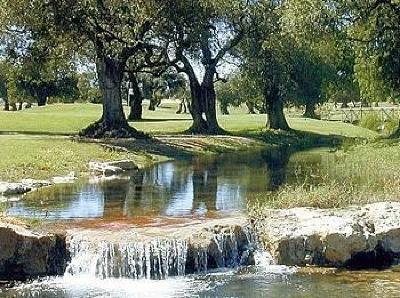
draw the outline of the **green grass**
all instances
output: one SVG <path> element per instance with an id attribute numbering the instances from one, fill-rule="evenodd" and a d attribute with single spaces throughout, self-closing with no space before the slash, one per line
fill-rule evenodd
<path id="1" fill-rule="evenodd" d="M 266 208 L 286 208 L 301 207 L 334 208 L 345 207 L 351 205 L 361 205 L 374 202 L 391 201 L 400 201 L 400 149 L 400 145 L 399 141 L 388 141 L 383 140 L 373 143 L 355 146 L 348 151 L 341 150 L 335 153 L 334 158 L 326 160 L 325 166 L 314 174 L 318 177 L 320 182 L 316 184 L 310 184 L 306 182 L 298 184 L 286 185 L 277 191 L 268 193 L 265 197 L 257 199 L 254 204 L 249 205 L 251 213 L 256 213 Z"/>
<path id="2" fill-rule="evenodd" d="M 122 153 L 109 151 L 96 144 L 78 143 L 65 138 L 21 136 L 0 136 L 0 156 L 5 157 L 0 159 L 0 181 L 17 181 L 23 178 L 46 179 L 55 176 L 60 176 L 65 175 L 71 171 L 86 173 L 88 170 L 88 162 L 94 160 L 107 160 L 130 159 L 141 165 L 146 164 L 146 157 L 142 155 L 131 153 Z"/>
<path id="3" fill-rule="evenodd" d="M 0 111 L 0 133 L 8 133 L 12 132 L 30 134 L 49 134 L 72 135 L 76 134 L 101 116 L 101 105 L 87 104 L 56 104 L 43 107 L 34 107 L 33 109 L 15 112 L 8 112 Z M 191 119 L 190 115 L 179 115 L 175 114 L 176 108 L 176 104 L 171 103 L 163 105 L 154 112 L 148 111 L 146 105 L 144 108 L 144 120 L 136 123 L 130 123 L 133 127 L 151 134 L 170 134 L 181 133 L 190 127 L 191 123 Z M 363 137 L 372 138 L 377 135 L 370 130 L 339 122 L 334 122 L 322 121 L 300 118 L 289 118 L 289 124 L 293 129 L 326 135 L 340 135 L 350 137 Z M 222 127 L 227 130 L 234 133 L 254 131 L 258 132 L 263 130 L 266 118 L 265 115 L 253 115 L 245 114 L 243 110 L 237 109 L 233 109 L 231 115 L 223 116 L 219 114 L 219 121 Z"/>

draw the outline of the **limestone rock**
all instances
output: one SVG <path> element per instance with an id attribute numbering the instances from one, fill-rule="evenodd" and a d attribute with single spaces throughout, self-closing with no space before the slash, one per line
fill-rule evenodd
<path id="1" fill-rule="evenodd" d="M 0 223 L 0 278 L 4 280 L 22 280 L 33 277 L 53 275 L 58 275 L 63 273 L 66 265 L 67 257 L 67 253 L 65 241 L 65 236 L 59 235 L 42 235 L 34 233 L 21 226 L 3 223 Z"/>
<path id="2" fill-rule="evenodd" d="M 21 182 L 23 185 L 28 186 L 32 189 L 36 189 L 44 187 L 51 186 L 53 183 L 48 180 L 43 180 L 27 179 L 23 179 Z"/>
<path id="3" fill-rule="evenodd" d="M 23 183 L 14 183 L 0 182 L 0 195 L 6 196 L 15 195 L 21 195 L 30 191 L 31 191 L 32 187 Z"/>
<path id="4" fill-rule="evenodd" d="M 377 267 L 389 265 L 400 255 L 400 203 L 376 203 L 362 207 L 334 210 L 322 210 L 307 208 L 298 208 L 286 210 L 268 210 L 262 218 L 257 217 L 251 218 L 255 229 L 264 248 L 271 252 L 272 256 L 278 264 L 303 266 L 308 265 L 367 267 Z"/>
<path id="5" fill-rule="evenodd" d="M 105 162 L 101 162 L 95 161 L 89 162 L 89 167 L 90 171 L 101 174 L 105 176 L 112 176 L 120 174 L 124 172 L 130 171 L 138 169 L 138 168 L 132 161 L 126 160 L 122 160 L 120 161 Z"/>
<path id="6" fill-rule="evenodd" d="M 57 176 L 52 178 L 52 182 L 55 184 L 64 184 L 73 183 L 78 179 L 74 171 L 71 171 L 68 175 L 64 176 Z"/>

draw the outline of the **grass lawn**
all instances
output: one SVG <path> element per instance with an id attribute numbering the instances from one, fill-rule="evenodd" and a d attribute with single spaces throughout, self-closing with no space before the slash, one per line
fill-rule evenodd
<path id="1" fill-rule="evenodd" d="M 0 180 L 15 181 L 25 178 L 43 179 L 58 175 L 65 175 L 70 171 L 87 172 L 87 163 L 91 160 L 100 160 L 131 159 L 143 166 L 154 160 L 163 159 L 160 155 L 147 153 L 146 149 L 140 150 L 140 144 L 132 147 L 131 152 L 109 152 L 97 144 L 81 143 L 73 142 L 62 135 L 75 135 L 80 130 L 99 118 L 101 114 L 101 106 L 90 104 L 57 104 L 15 112 L 8 112 L 0 111 L 0 172 Z M 317 139 L 323 136 L 335 135 L 351 137 L 375 138 L 377 134 L 367 129 L 339 122 L 331 122 L 289 117 L 289 122 L 292 128 L 304 132 L 299 134 L 276 133 L 264 130 L 265 115 L 249 115 L 237 109 L 227 116 L 218 115 L 221 126 L 234 135 L 256 138 L 268 143 L 272 143 L 279 139 L 283 143 L 311 135 Z M 151 134 L 166 135 L 181 133 L 191 125 L 190 115 L 179 115 L 175 113 L 177 107 L 175 103 L 163 104 L 156 112 L 151 112 L 144 108 L 144 120 L 137 123 L 130 123 L 136 128 Z M 219 141 L 208 138 L 197 144 L 217 153 L 225 146 Z M 240 145 L 241 140 L 235 140 L 228 146 Z M 183 146 L 185 139 L 178 146 Z"/>
<path id="2" fill-rule="evenodd" d="M 72 135 L 77 134 L 80 130 L 101 117 L 101 105 L 87 104 L 56 104 L 43 107 L 34 107 L 33 109 L 15 112 L 8 112 L 0 111 L 0 133 L 8 133 L 13 132 L 27 134 L 41 134 Z M 144 120 L 136 123 L 130 123 L 133 127 L 151 134 L 170 134 L 181 133 L 190 127 L 191 122 L 191 118 L 189 114 L 181 115 L 176 115 L 177 106 L 173 103 L 164 104 L 154 112 L 148 111 L 146 105 L 144 108 Z M 288 117 L 289 123 L 293 129 L 326 135 L 340 135 L 350 137 L 359 137 L 372 138 L 376 136 L 376 133 L 364 128 L 339 122 L 334 122 L 322 121 L 300 118 L 294 118 Z M 245 133 L 253 131 L 261 131 L 264 127 L 265 119 L 265 115 L 250 115 L 239 109 L 233 109 L 231 115 L 219 115 L 219 121 L 221 126 L 228 131 L 235 133 Z"/>

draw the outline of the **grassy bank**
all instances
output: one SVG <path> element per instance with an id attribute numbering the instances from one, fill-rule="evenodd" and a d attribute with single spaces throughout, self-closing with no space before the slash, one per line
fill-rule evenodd
<path id="1" fill-rule="evenodd" d="M 77 134 L 79 130 L 83 128 L 100 117 L 101 113 L 101 106 L 89 104 L 54 105 L 15 112 L 0 111 L 0 180 L 16 181 L 26 178 L 44 179 L 54 176 L 65 175 L 70 171 L 86 173 L 88 162 L 92 160 L 106 160 L 129 159 L 134 161 L 140 166 L 144 166 L 156 161 L 202 153 L 217 153 L 251 149 L 262 144 L 275 145 L 286 144 L 308 146 L 326 142 L 337 141 L 337 138 L 346 137 L 354 138 L 359 137 L 373 139 L 377 134 L 369 130 L 340 122 L 329 122 L 289 117 L 289 123 L 295 131 L 289 132 L 273 132 L 264 129 L 265 115 L 249 115 L 240 110 L 233 110 L 231 115 L 225 116 L 219 115 L 220 124 L 232 135 L 226 137 L 210 138 L 186 136 L 180 134 L 191 125 L 190 115 L 179 115 L 175 114 L 177 106 L 173 103 L 164 104 L 154 112 L 144 109 L 144 120 L 131 125 L 153 135 L 158 135 L 158 139 L 151 142 L 135 141 L 123 142 L 125 141 L 112 142 L 112 145 L 122 146 L 124 150 L 116 151 L 105 149 L 99 144 L 75 142 L 63 136 Z"/>
<path id="2" fill-rule="evenodd" d="M 313 177 L 319 183 L 309 183 L 307 182 L 291 185 L 284 186 L 275 192 L 272 192 L 250 204 L 250 211 L 255 212 L 259 210 L 271 208 L 314 207 L 317 208 L 334 208 L 345 207 L 351 205 L 361 205 L 369 203 L 387 201 L 400 201 L 400 173 L 398 169 L 400 168 L 400 141 L 393 141 L 383 140 L 367 144 L 355 146 L 346 151 L 342 150 L 335 153 Z"/>

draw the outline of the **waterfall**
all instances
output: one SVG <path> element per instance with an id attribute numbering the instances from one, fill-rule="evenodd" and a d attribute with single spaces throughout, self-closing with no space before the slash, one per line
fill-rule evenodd
<path id="1" fill-rule="evenodd" d="M 114 278 L 145 279 L 165 279 L 172 276 L 181 276 L 194 273 L 207 273 L 210 269 L 227 268 L 233 268 L 243 265 L 254 264 L 253 252 L 255 251 L 254 237 L 248 227 L 235 227 L 223 228 L 219 227 L 211 230 L 203 230 L 197 234 L 193 234 L 185 239 L 154 238 L 142 240 L 107 241 L 106 239 L 100 241 L 90 240 L 90 237 L 72 237 L 69 244 L 70 261 L 66 269 L 65 275 L 75 276 L 84 275 L 103 279 Z"/>

